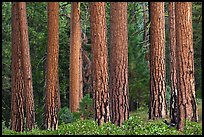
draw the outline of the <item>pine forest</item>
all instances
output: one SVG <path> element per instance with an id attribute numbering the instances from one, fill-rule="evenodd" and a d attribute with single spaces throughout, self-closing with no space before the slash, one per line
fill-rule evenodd
<path id="1" fill-rule="evenodd" d="M 2 2 L 2 127 L 2 135 L 202 135 L 202 68 L 201 64 L 202 40 L 202 2 Z"/>

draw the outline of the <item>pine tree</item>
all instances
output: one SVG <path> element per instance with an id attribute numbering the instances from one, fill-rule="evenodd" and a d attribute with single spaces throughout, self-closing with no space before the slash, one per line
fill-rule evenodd
<path id="1" fill-rule="evenodd" d="M 106 23 L 105 2 L 91 2 L 89 6 L 90 6 L 90 18 L 91 36 L 92 60 L 93 61 L 92 65 L 93 73 L 92 72 L 93 78 L 93 88 L 94 96 L 95 118 L 98 124 L 98 125 L 102 125 L 104 122 L 108 122 L 110 118 L 109 105 L 108 81 L 108 66 L 107 59 L 108 53 L 107 48 L 107 44 L 106 31 L 107 33 Z"/>
<path id="2" fill-rule="evenodd" d="M 178 124 L 177 128 L 182 131 L 184 128 L 185 123 L 186 119 L 190 120 L 191 121 L 198 121 L 198 111 L 196 101 L 195 91 L 194 70 L 194 57 L 193 42 L 192 21 L 192 2 L 176 2 L 175 4 L 175 8 L 176 16 L 175 14 L 176 22 L 176 51 L 177 63 L 178 69 L 177 67 L 178 89 Z"/>
<path id="3" fill-rule="evenodd" d="M 57 115 L 59 110 L 59 103 L 60 99 L 59 92 L 59 88 L 58 69 L 58 62 L 59 42 L 59 6 L 58 2 L 48 2 L 48 39 L 47 58 L 47 66 L 46 87 L 45 106 L 45 117 L 44 121 L 45 127 L 46 129 L 50 129 L 54 130 L 58 128 L 58 119 Z"/>
<path id="4" fill-rule="evenodd" d="M 33 93 L 32 78 L 32 74 L 30 58 L 29 40 L 28 31 L 28 27 L 26 11 L 26 3 L 24 2 L 19 2 L 18 5 L 19 23 L 19 24 L 21 47 L 22 62 L 23 78 L 25 87 L 24 90 L 25 88 L 24 94 L 25 92 L 26 112 L 26 128 L 29 130 L 33 129 L 35 126 L 35 115 L 34 104 Z"/>
<path id="5" fill-rule="evenodd" d="M 177 84 L 176 67 L 177 67 L 176 62 L 176 37 L 175 14 L 175 2 L 169 2 L 168 8 L 169 12 L 169 38 L 170 56 L 170 77 L 171 89 L 170 106 L 170 114 L 171 122 L 173 123 L 177 123 L 177 117 L 178 97 Z"/>
<path id="6" fill-rule="evenodd" d="M 164 118 L 167 116 L 166 99 L 166 83 L 165 79 L 166 75 L 165 64 L 165 21 L 164 6 L 164 2 L 150 2 L 150 19 L 151 23 L 150 30 L 150 44 L 151 42 L 150 49 L 150 94 L 149 119 Z"/>
<path id="7" fill-rule="evenodd" d="M 123 121 L 127 120 L 129 116 L 129 112 L 128 93 L 129 95 L 128 88 L 128 38 L 127 17 L 127 2 L 117 3 L 119 2 L 111 2 L 110 5 L 110 58 L 110 82 L 109 86 L 110 92 L 110 100 L 111 122 L 117 125 L 121 126 Z"/>
<path id="8" fill-rule="evenodd" d="M 81 99 L 83 96 L 82 76 L 82 62 L 81 43 L 81 35 L 80 16 L 80 2 L 72 2 L 71 7 L 71 26 L 70 51 L 70 91 L 69 104 L 71 112 L 77 112 L 79 108 L 79 103 Z"/>
<path id="9" fill-rule="evenodd" d="M 24 83 L 23 79 L 22 62 L 20 44 L 20 38 L 19 23 L 18 4 L 17 2 L 12 2 L 12 77 L 12 85 L 11 89 L 12 93 L 11 104 L 11 130 L 22 132 L 24 129 L 24 93 Z"/>

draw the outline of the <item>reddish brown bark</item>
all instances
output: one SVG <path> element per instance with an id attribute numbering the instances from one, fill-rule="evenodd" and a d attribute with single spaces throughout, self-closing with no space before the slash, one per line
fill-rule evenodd
<path id="1" fill-rule="evenodd" d="M 129 94 L 128 89 L 128 39 L 127 18 L 127 2 L 120 2 L 122 3 L 115 2 L 111 2 L 110 5 L 110 37 L 111 41 L 110 46 L 110 82 L 109 86 L 110 90 L 110 98 L 111 122 L 117 125 L 121 126 L 123 122 L 124 121 L 128 119 L 129 115 L 129 111 L 128 94 Z"/>
<path id="2" fill-rule="evenodd" d="M 79 103 L 83 95 L 82 83 L 82 70 L 81 72 L 82 67 L 81 50 L 81 36 L 80 17 L 80 7 L 79 2 L 73 2 L 71 6 L 71 26 L 70 51 L 70 92 L 69 105 L 71 112 L 77 112 L 79 108 Z"/>
<path id="3" fill-rule="evenodd" d="M 23 108 L 24 101 L 24 97 L 23 93 L 24 89 L 24 84 L 23 77 L 21 56 L 20 41 L 19 21 L 18 8 L 18 6 L 16 2 L 12 2 L 12 77 L 12 84 L 11 91 L 12 89 L 11 108 L 11 130 L 22 132 L 24 129 L 24 106 Z"/>
<path id="4" fill-rule="evenodd" d="M 151 42 L 150 51 L 150 102 L 149 119 L 164 118 L 167 116 L 166 101 L 166 85 L 165 78 L 166 74 L 165 65 L 165 25 L 164 2 L 150 2 L 150 15 L 151 13 L 150 19 L 151 23 L 150 32 L 150 44 Z"/>
<path id="5" fill-rule="evenodd" d="M 171 122 L 173 123 L 177 123 L 178 119 L 177 121 L 178 115 L 177 117 L 178 97 L 177 84 L 176 67 L 177 67 L 176 62 L 176 36 L 175 19 L 175 2 L 169 2 L 168 8 L 169 16 L 169 38 L 170 56 L 170 78 L 171 90 L 170 107 L 170 114 Z"/>
<path id="6" fill-rule="evenodd" d="M 19 22 L 20 28 L 20 32 L 21 50 L 22 60 L 23 76 L 25 87 L 25 91 L 26 109 L 26 128 L 29 130 L 33 129 L 35 126 L 35 118 L 34 103 L 33 94 L 32 77 L 31 64 L 30 59 L 30 55 L 28 31 L 28 27 L 26 11 L 26 3 L 24 2 L 19 2 L 18 5 Z"/>
<path id="7" fill-rule="evenodd" d="M 196 102 L 195 91 L 194 70 L 194 57 L 193 42 L 192 21 L 192 2 L 176 2 L 175 4 L 176 16 L 176 45 L 177 43 L 176 50 L 177 63 L 178 69 L 177 67 L 178 88 L 178 124 L 177 128 L 180 130 L 184 129 L 186 119 L 190 120 L 191 121 L 197 121 L 198 119 L 198 111 Z"/>
<path id="8" fill-rule="evenodd" d="M 58 62 L 59 42 L 59 6 L 58 2 L 48 2 L 48 41 L 47 60 L 47 77 L 46 84 L 45 111 L 45 128 L 54 130 L 58 128 L 58 120 L 57 116 L 59 109 L 59 104 L 56 102 L 59 102 L 59 88 L 58 69 Z"/>
<path id="9" fill-rule="evenodd" d="M 108 82 L 108 66 L 107 59 L 108 53 L 107 48 L 107 44 L 106 31 L 107 33 L 106 24 L 106 23 L 105 2 L 91 2 L 90 5 L 90 13 L 91 41 L 92 47 L 93 71 L 93 84 L 94 100 L 95 114 L 95 118 L 98 124 L 101 125 L 105 122 L 108 122 L 110 117 L 109 108 L 109 103 Z"/>

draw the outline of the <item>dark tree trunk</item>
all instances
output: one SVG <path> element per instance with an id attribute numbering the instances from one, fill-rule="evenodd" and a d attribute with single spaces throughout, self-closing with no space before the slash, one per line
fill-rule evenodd
<path id="1" fill-rule="evenodd" d="M 178 88 L 178 124 L 177 128 L 182 131 L 184 128 L 185 123 L 186 119 L 190 120 L 191 121 L 197 121 L 198 119 L 198 111 L 196 101 L 195 91 L 194 70 L 194 57 L 193 42 L 192 21 L 192 2 L 177 2 L 175 3 L 176 19 L 176 51 L 177 63 L 178 69 L 177 67 Z"/>
<path id="2" fill-rule="evenodd" d="M 167 116 L 166 99 L 166 83 L 165 78 L 166 74 L 165 65 L 165 25 L 164 2 L 150 2 L 150 15 L 151 13 L 150 19 L 151 23 L 150 34 L 150 44 L 151 42 L 150 51 L 150 104 L 149 109 L 150 107 L 149 114 L 149 119 L 164 118 Z"/>
<path id="3" fill-rule="evenodd" d="M 93 84 L 94 100 L 95 114 L 95 118 L 98 124 L 98 125 L 102 125 L 104 122 L 108 122 L 110 118 L 109 107 L 109 103 L 108 82 L 108 66 L 107 59 L 108 53 L 107 48 L 107 44 L 106 31 L 107 33 L 106 24 L 106 23 L 105 2 L 91 2 L 90 5 L 90 15 L 91 39 L 91 43 L 93 63 Z"/>
<path id="4" fill-rule="evenodd" d="M 110 5 L 110 58 L 110 82 L 109 86 L 110 90 L 110 98 L 111 122 L 117 125 L 121 126 L 124 121 L 128 119 L 129 115 L 129 110 L 128 93 L 129 95 L 128 88 L 128 38 L 127 17 L 127 2 L 117 3 L 119 2 L 111 2 Z"/>

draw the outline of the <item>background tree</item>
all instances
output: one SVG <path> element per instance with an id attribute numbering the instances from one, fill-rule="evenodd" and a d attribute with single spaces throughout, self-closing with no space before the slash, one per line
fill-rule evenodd
<path id="1" fill-rule="evenodd" d="M 58 61 L 59 41 L 59 6 L 58 2 L 48 2 L 48 41 L 47 60 L 47 74 L 46 79 L 47 77 L 46 83 L 47 81 L 46 86 L 45 107 L 45 128 L 54 130 L 58 128 L 58 118 L 57 116 L 59 109 L 58 103 L 56 103 L 59 99 L 60 98 L 57 93 L 58 91 L 59 93 L 58 80 Z"/>
<path id="2" fill-rule="evenodd" d="M 80 17 L 80 3 L 78 2 L 74 2 L 72 3 L 71 12 L 71 29 L 70 48 L 70 96 L 69 100 L 70 102 L 69 104 L 71 112 L 77 112 L 79 108 L 79 104 L 80 100 L 83 96 L 83 88 L 81 84 L 82 84 L 82 62 L 81 43 L 81 36 Z"/>
<path id="3" fill-rule="evenodd" d="M 32 76 L 32 72 L 31 68 L 30 55 L 28 31 L 28 27 L 26 11 L 26 3 L 24 2 L 19 2 L 18 5 L 19 23 L 20 35 L 22 59 L 23 77 L 24 82 L 25 86 L 25 90 L 24 92 L 26 105 L 26 128 L 29 130 L 33 129 L 35 126 L 35 119 L 34 102 L 33 95 Z"/>
<path id="4" fill-rule="evenodd" d="M 175 4 L 176 16 L 176 27 L 177 25 L 176 34 L 176 42 L 177 46 L 176 51 L 177 63 L 178 69 L 177 67 L 178 88 L 178 124 L 177 128 L 182 131 L 184 128 L 185 123 L 186 119 L 190 120 L 191 121 L 197 121 L 198 119 L 198 112 L 196 100 L 195 96 L 195 92 L 194 71 L 194 58 L 193 41 L 192 20 L 192 3 L 190 2 L 178 2 Z"/>
<path id="5" fill-rule="evenodd" d="M 150 19 L 151 23 L 150 32 L 150 40 L 151 44 L 150 49 L 150 98 L 149 115 L 149 119 L 164 118 L 167 116 L 166 99 L 166 83 L 165 79 L 166 75 L 165 62 L 165 27 L 164 2 L 151 2 L 150 5 L 150 15 L 151 13 Z"/>
<path id="6" fill-rule="evenodd" d="M 20 38 L 19 23 L 18 4 L 17 2 L 13 2 L 12 5 L 12 84 L 11 91 L 12 89 L 11 108 L 11 130 L 22 132 L 24 129 L 24 87 L 23 75 L 22 68 L 22 62 L 20 44 Z"/>
<path id="7" fill-rule="evenodd" d="M 175 2 L 169 2 L 168 6 L 169 18 L 169 38 L 170 56 L 170 76 L 171 90 L 170 107 L 170 114 L 171 122 L 173 123 L 177 123 L 177 113 L 178 101 L 177 84 L 176 67 L 177 67 L 176 62 L 176 34 L 175 17 Z"/>
<path id="8" fill-rule="evenodd" d="M 148 58 L 146 58 L 149 53 L 149 26 L 150 28 L 148 9 L 147 2 L 131 2 L 133 3 L 128 3 L 128 74 L 129 96 L 129 111 L 132 111 L 136 110 L 137 111 L 143 109 L 148 112 L 147 107 L 149 100 L 149 77 L 150 77 L 149 73 L 149 69 L 148 67 L 149 61 L 145 60 Z M 145 3 L 146 7 L 146 12 L 145 10 L 147 17 L 146 23 L 147 22 L 145 26 L 143 25 L 144 21 L 144 16 L 143 3 Z M 145 28 L 148 34 L 147 37 L 147 41 L 144 41 L 144 32 Z"/>
<path id="9" fill-rule="evenodd" d="M 107 48 L 107 44 L 106 31 L 107 33 L 106 24 L 106 23 L 105 2 L 91 2 L 90 5 L 90 14 L 91 44 L 93 66 L 92 71 L 93 69 L 92 77 L 93 75 L 93 82 L 94 102 L 95 114 L 95 118 L 98 124 L 98 125 L 102 125 L 104 122 L 108 122 L 110 118 L 109 105 L 108 81 L 108 66 L 107 59 L 108 53 Z"/>
<path id="10" fill-rule="evenodd" d="M 129 116 L 129 112 L 128 93 L 129 95 L 128 88 L 128 39 L 127 18 L 127 4 L 126 2 L 120 3 L 115 2 L 111 2 L 110 5 L 110 58 L 110 84 L 109 82 L 110 95 L 111 101 L 110 99 L 111 120 L 111 122 L 116 124 L 117 125 L 121 126 L 123 121 L 127 120 Z"/>

